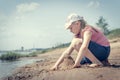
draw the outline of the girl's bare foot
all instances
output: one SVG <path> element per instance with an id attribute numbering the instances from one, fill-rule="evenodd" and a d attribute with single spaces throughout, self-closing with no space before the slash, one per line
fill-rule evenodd
<path id="1" fill-rule="evenodd" d="M 93 68 L 96 67 L 103 66 L 98 64 L 92 63 L 94 64 L 90 64 L 89 67 Z"/>

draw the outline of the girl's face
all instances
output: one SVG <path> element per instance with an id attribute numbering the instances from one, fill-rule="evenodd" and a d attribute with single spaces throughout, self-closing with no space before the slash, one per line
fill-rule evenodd
<path id="1" fill-rule="evenodd" d="M 81 25 L 80 21 L 75 21 L 77 22 L 74 22 L 71 24 L 69 28 L 72 33 L 76 35 L 80 33 L 80 26 L 81 28 L 80 23 Z"/>

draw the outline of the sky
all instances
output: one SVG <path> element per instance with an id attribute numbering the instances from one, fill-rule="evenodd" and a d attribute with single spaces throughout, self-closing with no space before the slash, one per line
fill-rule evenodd
<path id="1" fill-rule="evenodd" d="M 73 35 L 70 31 L 65 29 L 64 25 L 66 21 L 67 16 L 72 13 L 76 13 L 80 15 L 81 16 L 83 16 L 87 23 L 91 25 L 96 26 L 95 24 L 98 20 L 100 16 L 103 16 L 108 24 L 109 27 L 107 28 L 112 29 L 120 28 L 120 14 L 119 16 L 120 12 L 119 6 L 120 0 L 0 0 L 0 50 L 12 50 L 21 49 L 21 47 L 24 47 L 24 49 L 37 48 L 44 48 L 53 47 L 60 44 L 69 42 L 72 40 L 73 36 Z"/>

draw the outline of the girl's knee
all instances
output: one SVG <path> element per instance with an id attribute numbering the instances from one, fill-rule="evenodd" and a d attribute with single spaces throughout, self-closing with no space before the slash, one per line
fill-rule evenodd
<path id="1" fill-rule="evenodd" d="M 77 49 L 77 51 L 80 47 L 82 43 L 82 39 L 78 38 L 74 38 L 72 41 L 72 43 L 74 47 L 74 49 Z"/>

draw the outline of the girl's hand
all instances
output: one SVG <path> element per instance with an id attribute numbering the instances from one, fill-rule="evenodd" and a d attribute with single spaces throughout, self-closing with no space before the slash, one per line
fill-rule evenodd
<path id="1" fill-rule="evenodd" d="M 58 66 L 52 66 L 54 67 L 50 68 L 50 70 L 54 70 L 53 71 L 58 69 Z"/>
<path id="2" fill-rule="evenodd" d="M 73 66 L 73 68 L 80 68 L 82 66 L 80 64 L 76 65 L 75 63 Z"/>

